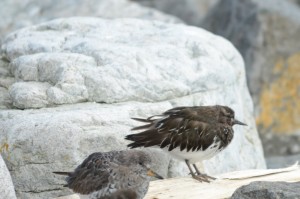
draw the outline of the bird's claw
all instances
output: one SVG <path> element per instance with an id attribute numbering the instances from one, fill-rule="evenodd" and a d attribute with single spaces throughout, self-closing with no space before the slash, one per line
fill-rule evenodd
<path id="1" fill-rule="evenodd" d="M 210 183 L 211 181 L 216 179 L 216 178 L 209 176 L 205 174 L 201 174 L 199 175 L 193 175 L 192 177 L 200 182 L 205 182 Z"/>

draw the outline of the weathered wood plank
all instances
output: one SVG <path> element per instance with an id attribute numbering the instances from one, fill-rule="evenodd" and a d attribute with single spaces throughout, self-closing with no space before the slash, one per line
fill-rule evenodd
<path id="1" fill-rule="evenodd" d="M 295 165 L 289 168 L 274 170 L 248 170 L 237 172 L 228 173 L 218 176 L 222 179 L 218 179 L 210 183 L 201 183 L 191 178 L 176 178 L 157 181 L 153 181 L 145 198 L 146 199 L 176 199 L 174 198 L 183 199 L 214 199 L 229 198 L 235 190 L 239 187 L 250 183 L 254 181 L 282 181 L 291 182 L 300 181 L 300 171 L 299 166 Z M 231 179 L 225 179 L 227 178 L 233 178 Z"/>
<path id="2" fill-rule="evenodd" d="M 190 177 L 180 178 L 176 178 L 161 180 L 153 181 L 150 183 L 150 187 L 145 199 L 211 199 L 220 199 L 229 198 L 235 190 L 239 187 L 250 183 L 254 181 L 280 181 L 293 182 L 300 181 L 300 169 L 298 165 L 294 165 L 287 168 L 282 169 L 262 170 L 246 170 L 237 172 L 233 172 L 224 174 L 218 176 L 217 175 L 218 179 L 210 183 L 201 183 L 195 180 Z M 79 198 L 76 194 L 64 197 L 56 198 L 59 199 L 77 199 Z"/>

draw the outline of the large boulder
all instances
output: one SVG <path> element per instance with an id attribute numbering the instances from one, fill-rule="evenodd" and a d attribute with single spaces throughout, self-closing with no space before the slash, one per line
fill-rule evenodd
<path id="1" fill-rule="evenodd" d="M 231 43 L 202 29 L 182 25 L 131 19 L 106 20 L 97 18 L 70 18 L 60 19 L 23 29 L 9 35 L 3 43 L 2 50 L 5 59 L 9 61 L 9 67 L 16 80 L 9 88 L 13 104 L 17 108 L 26 110 L 6 110 L 0 112 L 0 143 L 5 143 L 9 146 L 7 152 L 3 154 L 12 175 L 18 196 L 22 198 L 47 198 L 67 194 L 67 190 L 62 187 L 64 183 L 62 178 L 50 173 L 57 170 L 68 171 L 73 169 L 91 152 L 126 149 L 128 142 L 124 140 L 124 136 L 129 133 L 132 126 L 138 124 L 130 120 L 130 117 L 145 117 L 160 113 L 175 106 L 213 105 L 217 104 L 228 105 L 234 109 L 238 118 L 249 125 L 245 127 L 235 127 L 235 138 L 228 148 L 213 159 L 202 162 L 203 169 L 211 175 L 229 171 L 254 168 L 265 168 L 265 164 L 261 144 L 257 133 L 253 116 L 253 106 L 246 83 L 243 59 Z M 179 176 L 188 174 L 186 166 L 158 150 L 151 151 L 156 170 L 163 176 Z"/>
<path id="2" fill-rule="evenodd" d="M 289 146 L 282 148 L 285 142 L 273 142 L 273 135 L 276 134 L 284 137 L 288 134 L 298 133 L 300 136 L 300 105 L 299 100 L 300 92 L 299 88 L 300 82 L 300 47 L 299 43 L 300 39 L 300 7 L 288 1 L 276 0 L 222 0 L 213 8 L 204 21 L 203 26 L 209 30 L 228 39 L 238 48 L 245 60 L 249 88 L 254 100 L 259 131 L 262 135 L 267 155 L 283 155 L 294 151 L 299 154 L 300 150 L 293 150 L 294 146 Z M 277 140 L 282 140 L 282 137 Z"/>
<path id="3" fill-rule="evenodd" d="M 230 88 L 236 84 L 245 93 L 244 100 L 249 101 L 249 109 L 252 107 L 246 84 L 240 76 L 244 75 L 243 61 L 237 51 L 233 51 L 230 43 L 221 38 L 200 29 L 183 25 L 172 25 L 156 22 L 148 22 L 141 20 L 100 20 L 96 18 L 72 18 L 70 19 L 61 19 L 23 29 L 8 36 L 2 46 L 3 56 L 10 61 L 10 69 L 17 81 L 11 86 L 9 90 L 14 106 L 22 109 L 47 107 L 56 105 L 83 102 L 88 101 L 106 103 L 133 101 L 153 102 L 167 100 L 209 90 L 217 90 L 221 87 Z M 236 96 L 230 104 L 237 105 L 240 99 Z M 232 89 L 231 93 L 236 93 Z"/>
<path id="4" fill-rule="evenodd" d="M 0 146 L 0 180 L 1 184 L 0 189 L 0 198 L 7 199 L 16 199 L 16 196 L 13 183 L 9 172 L 4 161 L 3 160 L 1 154 L 2 151 L 6 149 L 6 145 L 2 145 L 4 146 Z"/>

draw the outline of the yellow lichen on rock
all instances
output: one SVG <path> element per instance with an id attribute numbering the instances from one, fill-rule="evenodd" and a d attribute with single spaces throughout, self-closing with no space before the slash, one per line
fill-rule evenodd
<path id="1" fill-rule="evenodd" d="M 4 142 L 6 143 L 4 143 L 1 145 L 0 146 L 0 154 L 4 152 L 5 150 L 7 152 L 9 147 L 8 143 Z"/>
<path id="2" fill-rule="evenodd" d="M 285 60 L 281 59 L 276 63 L 273 71 L 274 75 L 278 75 L 278 78 L 270 84 L 263 87 L 260 100 L 260 105 L 261 111 L 259 116 L 257 119 L 257 125 L 261 125 L 263 128 L 275 133 L 292 133 L 300 129 L 300 53 L 296 53 Z"/>

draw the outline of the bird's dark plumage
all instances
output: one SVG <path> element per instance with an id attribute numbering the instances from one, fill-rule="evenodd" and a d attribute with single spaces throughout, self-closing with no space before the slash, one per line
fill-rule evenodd
<path id="1" fill-rule="evenodd" d="M 235 124 L 246 125 L 233 118 L 235 117 L 234 112 L 230 107 L 217 105 L 215 106 L 205 106 L 183 107 L 178 107 L 168 110 L 160 115 L 152 116 L 146 119 L 134 118 L 133 119 L 147 124 L 133 128 L 132 130 L 143 130 L 139 133 L 126 135 L 125 139 L 132 141 L 134 141 L 127 146 L 131 148 L 144 147 L 150 147 L 157 146 L 166 150 L 180 159 L 186 160 L 194 163 L 201 160 L 208 159 L 222 150 L 232 141 L 234 133 L 232 126 Z"/>
<path id="2" fill-rule="evenodd" d="M 135 191 L 138 199 L 141 199 L 145 194 L 149 186 L 150 176 L 161 178 L 160 176 L 149 169 L 151 162 L 150 156 L 145 152 L 138 150 L 127 150 L 125 151 L 115 151 L 94 153 L 90 155 L 76 168 L 74 172 L 54 172 L 55 174 L 66 175 L 67 186 L 75 192 L 83 195 L 87 195 L 91 198 L 100 198 L 111 194 L 122 189 L 129 189 Z"/>

